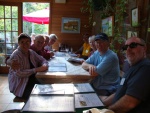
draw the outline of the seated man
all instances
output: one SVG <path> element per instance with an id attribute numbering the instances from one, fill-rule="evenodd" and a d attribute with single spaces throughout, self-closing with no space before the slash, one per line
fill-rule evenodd
<path id="1" fill-rule="evenodd" d="M 107 35 L 103 33 L 101 33 L 95 36 L 95 46 L 96 44 L 97 51 L 94 52 L 93 55 L 89 57 L 86 61 L 82 63 L 82 67 L 87 70 L 88 70 L 91 75 L 92 76 L 96 76 L 91 82 L 91 84 L 95 90 L 98 94 L 99 95 L 103 95 L 107 96 L 115 92 L 118 87 L 120 81 L 119 72 L 120 72 L 119 65 L 119 61 L 117 56 L 113 51 L 109 49 L 109 40 Z"/>
<path id="2" fill-rule="evenodd" d="M 31 45 L 30 49 L 34 50 L 36 53 L 42 56 L 47 60 L 48 60 L 52 57 L 51 54 L 43 49 L 45 41 L 44 35 L 39 34 L 41 35 L 36 35 L 34 39 L 34 43 Z"/>
<path id="3" fill-rule="evenodd" d="M 88 38 L 89 38 L 89 34 L 84 34 L 83 37 L 84 44 L 83 45 L 79 50 L 74 53 L 78 55 L 78 57 L 82 58 L 87 59 L 90 54 L 91 50 L 91 49 Z"/>
<path id="4" fill-rule="evenodd" d="M 150 60 L 146 58 L 146 43 L 141 39 L 137 37 L 132 37 L 127 40 L 123 49 L 126 50 L 126 56 L 130 66 L 129 70 L 125 73 L 120 83 L 120 85 L 116 93 L 112 95 L 105 100 L 103 100 L 105 105 L 109 107 L 108 108 L 112 110 L 116 113 L 150 113 L 150 74 L 149 76 L 150 70 Z"/>

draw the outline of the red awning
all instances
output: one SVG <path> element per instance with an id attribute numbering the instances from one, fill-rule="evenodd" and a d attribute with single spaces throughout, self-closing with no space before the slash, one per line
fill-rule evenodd
<path id="1" fill-rule="evenodd" d="M 49 24 L 49 9 L 47 8 L 45 9 L 36 11 L 25 15 L 23 15 L 23 21 L 25 21 L 39 24 Z"/>

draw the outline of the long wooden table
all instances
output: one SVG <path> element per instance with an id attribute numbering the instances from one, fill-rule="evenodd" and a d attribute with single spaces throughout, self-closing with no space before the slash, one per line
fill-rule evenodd
<path id="1" fill-rule="evenodd" d="M 91 76 L 88 71 L 84 70 L 81 66 L 81 64 L 77 63 L 68 62 L 66 59 L 68 58 L 66 57 L 55 57 L 53 58 L 49 61 L 50 65 L 52 63 L 65 63 L 67 68 L 67 71 L 65 72 L 48 72 L 50 71 L 42 72 L 38 72 L 36 75 L 36 77 L 41 83 L 46 84 L 61 83 L 82 83 L 89 82 L 92 78 L 93 80 L 94 76 Z"/>

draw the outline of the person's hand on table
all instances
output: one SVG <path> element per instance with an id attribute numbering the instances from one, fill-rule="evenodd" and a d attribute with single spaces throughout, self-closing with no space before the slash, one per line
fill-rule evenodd
<path id="1" fill-rule="evenodd" d="M 53 52 L 57 52 L 57 50 L 55 49 L 53 49 Z"/>
<path id="2" fill-rule="evenodd" d="M 95 72 L 96 68 L 96 66 L 92 65 L 90 66 L 89 67 L 89 71 L 90 75 L 95 76 L 97 76 L 99 74 Z"/>
<path id="3" fill-rule="evenodd" d="M 80 54 L 76 54 L 79 59 L 81 56 Z"/>
<path id="4" fill-rule="evenodd" d="M 38 72 L 42 72 L 48 70 L 48 66 L 44 65 L 43 65 L 40 67 L 35 68 L 35 71 Z"/>
<path id="5" fill-rule="evenodd" d="M 81 60 L 81 65 L 84 61 L 86 60 Z"/>
<path id="6" fill-rule="evenodd" d="M 50 52 L 49 55 L 50 53 L 50 57 L 51 59 L 54 55 L 54 52 Z"/>

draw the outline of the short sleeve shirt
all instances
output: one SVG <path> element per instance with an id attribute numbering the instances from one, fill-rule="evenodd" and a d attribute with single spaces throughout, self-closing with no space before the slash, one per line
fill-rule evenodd
<path id="1" fill-rule="evenodd" d="M 93 53 L 86 61 L 86 63 L 92 64 L 96 66 L 96 70 L 95 71 L 99 74 L 92 82 L 93 86 L 97 89 L 105 89 L 112 90 L 117 88 L 119 84 L 120 80 L 119 79 L 119 75 L 120 71 L 119 66 L 119 61 L 117 55 L 113 51 L 108 49 L 105 54 L 101 55 L 100 54 L 98 50 Z"/>
<path id="2" fill-rule="evenodd" d="M 120 85 L 116 93 L 115 97 L 113 101 L 114 103 L 118 100 L 123 96 L 126 94 L 134 97 L 140 100 L 141 102 L 138 106 L 129 112 L 130 113 L 150 113 L 150 60 L 146 59 L 144 59 L 134 66 L 131 66 L 130 68 L 123 77 L 120 83 Z"/>
<path id="3" fill-rule="evenodd" d="M 86 43 L 83 44 L 83 48 L 82 55 L 85 56 L 89 56 L 91 49 L 90 44 Z"/>

